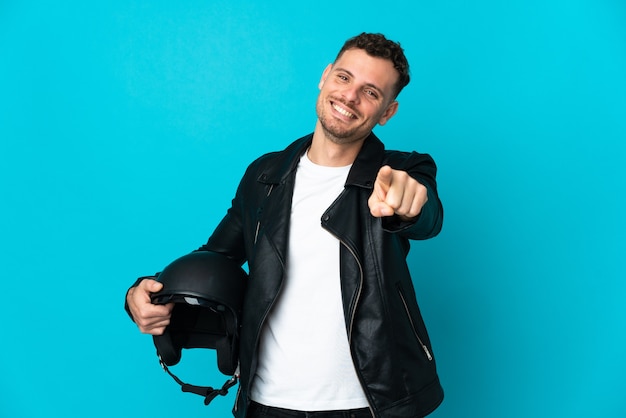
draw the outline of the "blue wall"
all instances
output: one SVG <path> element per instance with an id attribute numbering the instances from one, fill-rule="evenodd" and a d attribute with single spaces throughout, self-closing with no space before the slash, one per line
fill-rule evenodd
<path id="1" fill-rule="evenodd" d="M 6 0 L 0 3 L 0 179 L 1 329 L 0 417 L 112 417 L 229 416 L 234 393 L 206 408 L 199 397 L 183 393 L 158 366 L 150 337 L 140 334 L 121 309 L 126 288 L 136 277 L 157 271 L 174 258 L 202 245 L 227 208 L 245 166 L 260 153 L 278 149 L 313 129 L 318 77 L 346 38 L 362 31 L 378 31 L 402 42 L 412 66 L 413 81 L 401 95 L 399 114 L 377 133 L 393 148 L 430 152 L 438 163 L 440 191 L 447 214 L 441 236 L 414 245 L 410 258 L 416 289 L 434 344 L 447 397 L 433 417 L 525 418 L 530 417 L 625 417 L 626 331 L 624 236 L 626 105 L 626 3 L 616 0 L 405 1 L 393 3 L 393 10 L 378 2 L 331 2 L 153 1 L 59 2 Z M 175 371 L 190 383 L 218 385 L 223 382 L 209 350 L 191 350 Z"/>

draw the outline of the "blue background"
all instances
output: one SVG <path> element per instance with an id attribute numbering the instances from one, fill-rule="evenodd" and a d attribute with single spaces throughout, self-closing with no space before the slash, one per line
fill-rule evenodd
<path id="1" fill-rule="evenodd" d="M 228 207 L 243 170 L 258 154 L 279 149 L 314 128 L 318 79 L 345 39 L 362 31 L 381 32 L 402 43 L 411 64 L 413 81 L 400 96 L 400 110 L 387 126 L 375 129 L 389 148 L 429 152 L 438 163 L 440 193 L 447 213 L 440 237 L 413 245 L 410 262 L 419 301 L 433 341 L 447 398 L 432 417 L 626 417 L 626 288 L 624 207 L 626 136 L 626 2 L 615 0 L 560 0 L 355 2 L 131 1 L 5 1 L 0 2 L 0 245 L 1 262 L 0 417 L 112 417 L 229 416 L 235 391 L 206 408 L 198 396 L 183 393 L 158 365 L 150 337 L 140 334 L 122 310 L 125 291 L 136 277 L 158 271 L 171 260 L 202 245 Z M 217 373 L 211 350 L 190 350 L 174 371 L 193 384 L 221 385 L 225 378 Z"/>

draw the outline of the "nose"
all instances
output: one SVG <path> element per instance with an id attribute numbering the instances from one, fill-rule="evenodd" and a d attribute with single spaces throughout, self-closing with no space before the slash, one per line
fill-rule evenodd
<path id="1" fill-rule="evenodd" d="M 359 99 L 359 92 L 357 87 L 353 85 L 349 86 L 348 86 L 342 91 L 342 95 L 345 100 L 350 103 L 357 103 Z"/>

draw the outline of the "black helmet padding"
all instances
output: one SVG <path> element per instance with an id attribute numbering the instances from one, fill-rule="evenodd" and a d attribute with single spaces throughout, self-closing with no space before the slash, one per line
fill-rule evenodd
<path id="1" fill-rule="evenodd" d="M 219 371 L 227 375 L 233 375 L 237 366 L 240 319 L 247 278 L 245 271 L 236 263 L 222 254 L 205 251 L 199 251 L 182 256 L 171 263 L 157 276 L 157 280 L 163 284 L 163 289 L 151 296 L 152 303 L 158 304 L 175 303 L 170 322 L 162 335 L 153 337 L 159 358 L 166 366 L 173 366 L 181 360 L 182 348 L 208 348 L 216 350 Z"/>

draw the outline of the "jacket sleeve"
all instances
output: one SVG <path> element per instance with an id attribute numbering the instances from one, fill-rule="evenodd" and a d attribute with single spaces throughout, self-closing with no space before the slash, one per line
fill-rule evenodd
<path id="1" fill-rule="evenodd" d="M 198 251 L 211 251 L 223 254 L 239 263 L 241 265 L 245 263 L 248 258 L 246 244 L 246 219 L 250 217 L 247 211 L 254 206 L 249 204 L 253 198 L 254 192 L 253 188 L 256 181 L 256 174 L 257 160 L 248 167 L 240 182 L 230 207 L 205 244 L 198 249 Z"/>
<path id="2" fill-rule="evenodd" d="M 421 213 L 412 221 L 403 221 L 397 216 L 386 217 L 382 219 L 384 229 L 389 232 L 401 234 L 409 239 L 418 240 L 422 240 L 434 237 L 441 231 L 443 223 L 443 207 L 438 195 L 436 179 L 437 169 L 435 162 L 430 155 L 415 152 L 409 153 L 394 151 L 389 151 L 387 157 L 387 162 L 393 169 L 406 171 L 412 177 L 427 188 L 428 200 L 422 209 Z"/>
<path id="3" fill-rule="evenodd" d="M 247 170 L 239 185 L 231 206 L 206 243 L 195 251 L 211 251 L 221 253 L 233 259 L 241 265 L 247 261 L 246 253 L 244 244 L 243 221 L 244 217 L 243 208 L 244 185 L 249 184 L 250 177 L 254 181 L 253 169 L 255 165 L 253 162 Z M 129 309 L 127 299 L 128 291 L 139 284 L 143 279 L 148 278 L 155 279 L 159 273 L 152 276 L 139 277 L 127 291 L 125 295 L 125 309 L 131 320 L 133 319 Z"/>

